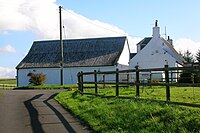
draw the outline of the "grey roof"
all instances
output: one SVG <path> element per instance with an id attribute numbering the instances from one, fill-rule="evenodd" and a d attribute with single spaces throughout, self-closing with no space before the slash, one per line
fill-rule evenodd
<path id="1" fill-rule="evenodd" d="M 172 46 L 168 41 L 163 38 L 161 38 L 165 44 L 165 45 L 162 46 L 163 50 L 164 50 L 169 53 L 172 57 L 176 59 L 176 61 L 180 64 L 184 64 L 186 62 L 184 58 L 173 48 L 173 44 Z"/>
<path id="2" fill-rule="evenodd" d="M 75 39 L 63 40 L 64 58 L 64 67 L 82 67 L 87 66 L 85 67 L 92 66 L 109 66 L 117 64 L 117 62 L 119 58 L 124 47 L 125 41 L 126 41 L 126 37 L 108 37 L 106 38 L 101 38 L 79 39 Z M 60 67 L 60 41 L 58 40 L 50 40 L 48 41 L 37 41 L 33 42 L 33 44 L 29 52 L 22 61 L 18 64 L 17 69 L 26 68 L 55 68 Z"/>
<path id="3" fill-rule="evenodd" d="M 130 59 L 131 59 L 138 53 L 130 53 Z"/>
<path id="4" fill-rule="evenodd" d="M 145 45 L 149 43 L 149 41 L 153 38 L 151 37 L 145 37 L 144 39 L 140 41 L 137 45 L 141 44 Z"/>

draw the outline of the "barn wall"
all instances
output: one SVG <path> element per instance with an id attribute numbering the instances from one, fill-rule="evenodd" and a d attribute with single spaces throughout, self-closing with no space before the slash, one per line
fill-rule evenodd
<path id="1" fill-rule="evenodd" d="M 122 65 L 127 65 L 128 66 L 129 65 L 130 57 L 130 50 L 128 45 L 129 45 L 127 41 L 125 41 L 124 47 L 122 52 L 119 58 L 118 63 Z"/>
<path id="2" fill-rule="evenodd" d="M 47 84 L 60 84 L 60 69 L 58 68 L 36 68 L 34 69 L 19 69 L 18 72 L 18 86 L 25 86 L 29 85 L 29 81 L 30 77 L 26 75 L 28 75 L 28 73 L 41 73 L 46 75 L 47 79 L 48 80 L 44 83 Z M 112 71 L 116 70 L 116 66 L 106 66 L 104 67 L 80 67 L 64 68 L 64 84 L 76 84 L 77 82 L 77 73 L 81 71 L 86 72 L 91 72 L 95 70 L 100 71 Z M 94 81 L 93 76 L 88 76 L 83 79 L 86 81 Z M 107 80 L 113 80 L 114 78 L 114 76 L 112 75 L 106 77 Z M 102 76 L 98 76 L 98 80 L 102 80 Z"/>
<path id="3" fill-rule="evenodd" d="M 77 82 L 77 73 L 82 71 L 85 72 L 93 72 L 94 70 L 99 71 L 112 71 L 116 70 L 116 67 L 114 66 L 107 66 L 105 67 L 81 67 L 69 68 L 65 68 L 64 71 L 64 83 L 67 84 L 76 84 Z M 93 75 L 91 76 L 84 76 L 84 81 L 94 81 L 94 79 Z M 107 76 L 106 78 L 111 80 L 112 79 L 113 81 L 113 76 Z M 98 79 L 96 80 L 102 80 L 102 76 L 98 76 Z"/>
<path id="4" fill-rule="evenodd" d="M 30 77 L 28 76 L 26 76 L 30 73 L 41 73 L 46 75 L 47 79 L 46 84 L 55 84 L 59 83 L 60 78 L 60 74 L 58 68 L 36 68 L 34 69 L 19 69 L 18 72 L 18 76 L 17 74 L 18 80 L 18 86 L 25 86 L 29 85 L 29 81 Z"/>

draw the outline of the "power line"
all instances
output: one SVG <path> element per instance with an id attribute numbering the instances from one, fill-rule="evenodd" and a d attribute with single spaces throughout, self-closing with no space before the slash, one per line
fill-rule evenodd
<path id="1" fill-rule="evenodd" d="M 116 31 L 112 29 L 107 28 L 103 26 L 97 24 L 93 22 L 88 20 L 88 19 L 78 15 L 68 10 L 64 9 L 65 10 L 62 10 L 64 14 L 64 11 L 66 16 L 66 13 L 69 13 L 74 16 L 88 23 L 100 28 L 111 32 L 116 33 L 120 35 L 123 35 L 133 37 L 137 37 L 141 38 L 140 36 L 136 36 L 128 34 L 129 33 L 124 33 Z M 6 5 L 10 6 L 17 7 L 20 9 L 27 8 L 32 8 L 30 9 L 36 8 L 34 9 L 38 8 L 37 5 L 33 5 L 32 7 L 32 5 L 28 5 L 24 3 L 19 4 L 17 3 L 12 3 L 14 2 L 7 4 L 9 3 L 3 2 L 1 2 L 0 5 L 0 7 L 5 7 Z M 64 29 L 64 33 L 66 37 L 65 31 L 65 27 L 63 27 Z"/>
<path id="2" fill-rule="evenodd" d="M 69 13 L 74 16 L 88 23 L 100 28 L 106 30 L 113 32 L 118 34 L 132 37 L 137 38 L 135 37 L 140 38 L 141 38 L 143 37 L 131 35 L 127 33 L 121 33 L 117 31 L 111 29 L 98 25 L 97 24 L 92 22 L 88 20 L 86 19 L 88 18 L 85 18 L 74 13 L 68 10 L 63 10 L 63 12 L 68 13 Z M 67 15 L 66 13 L 65 15 Z"/>
<path id="3" fill-rule="evenodd" d="M 80 19 L 85 21 L 86 22 L 98 27 L 112 32 L 123 35 L 127 35 L 128 34 L 118 32 L 107 28 L 96 24 L 92 22 L 87 20 L 87 19 L 81 17 L 76 14 L 73 13 L 67 10 L 64 10 L 64 12 L 69 13 L 74 16 L 75 16 Z"/>

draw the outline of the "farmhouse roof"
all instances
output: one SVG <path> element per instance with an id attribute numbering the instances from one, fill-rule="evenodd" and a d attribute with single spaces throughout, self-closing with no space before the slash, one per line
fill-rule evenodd
<path id="1" fill-rule="evenodd" d="M 163 38 L 161 38 L 163 41 L 165 45 L 161 46 L 163 47 L 163 51 L 164 50 L 170 54 L 170 55 L 176 59 L 179 64 L 184 64 L 186 62 L 184 58 L 179 54 L 169 42 Z"/>
<path id="2" fill-rule="evenodd" d="M 180 64 L 184 64 L 186 62 L 184 58 L 179 54 L 178 53 L 174 48 L 168 41 L 161 37 L 161 39 L 163 42 L 162 49 L 172 56 L 172 57 L 176 59 L 176 61 Z M 149 45 L 147 44 L 151 41 L 152 37 L 145 37 L 144 39 L 140 41 L 137 45 L 142 45 L 143 47 L 143 48 L 147 45 Z M 133 54 L 131 58 L 132 59 L 135 55 Z"/>
<path id="3" fill-rule="evenodd" d="M 103 66 L 107 66 L 116 65 L 119 58 L 124 47 L 124 45 L 126 41 L 126 37 L 109 37 L 105 38 L 101 38 L 79 39 L 75 39 L 63 40 L 63 46 L 64 62 L 63 66 L 66 67 L 82 67 Z M 58 40 L 49 40 L 47 41 L 37 41 L 33 42 L 33 44 L 30 50 L 23 60 L 18 64 L 17 69 L 28 68 L 55 68 L 60 67 L 60 41 Z"/>
<path id="4" fill-rule="evenodd" d="M 138 53 L 130 53 L 130 59 L 131 59 Z"/>
<path id="5" fill-rule="evenodd" d="M 149 41 L 153 38 L 151 37 L 145 37 L 144 39 L 140 41 L 137 45 L 141 45 L 141 44 L 145 45 L 149 43 Z"/>

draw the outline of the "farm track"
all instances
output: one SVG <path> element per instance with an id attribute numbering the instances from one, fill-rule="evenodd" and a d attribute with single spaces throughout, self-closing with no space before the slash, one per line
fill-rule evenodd
<path id="1" fill-rule="evenodd" d="M 61 90 L 1 90 L 0 93 L 0 132 L 3 133 L 32 133 L 30 132 L 37 133 L 56 133 L 54 132 L 64 133 L 68 132 L 73 133 L 85 133 L 90 132 L 87 127 L 81 125 L 80 121 L 76 119 L 59 104 L 52 98 Z"/>

